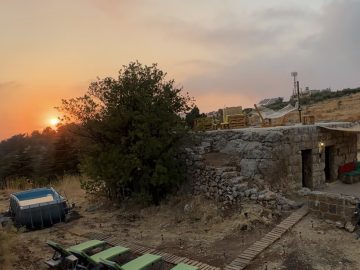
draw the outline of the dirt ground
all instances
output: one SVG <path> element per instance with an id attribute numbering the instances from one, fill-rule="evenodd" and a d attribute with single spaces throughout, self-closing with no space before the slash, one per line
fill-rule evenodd
<path id="1" fill-rule="evenodd" d="M 333 223 L 321 220 L 312 215 L 308 215 L 295 226 L 291 231 L 286 234 L 258 257 L 251 265 L 248 270 L 256 270 L 271 269 L 313 270 L 353 270 L 360 269 L 360 240 L 356 240 L 356 234 L 347 232 L 342 229 L 337 228 Z"/>
<path id="2" fill-rule="evenodd" d="M 341 194 L 346 195 L 358 197 L 360 193 L 360 182 L 358 183 L 351 184 L 351 185 L 343 183 L 341 181 L 337 181 L 332 183 L 327 184 L 327 185 L 324 189 L 325 192 L 333 193 L 337 194 Z"/>
<path id="3" fill-rule="evenodd" d="M 21 231 L 17 232 L 11 231 L 11 239 L 7 244 L 9 255 L 1 267 L 0 257 L 0 269 L 45 269 L 44 259 L 50 258 L 52 254 L 51 249 L 47 247 L 46 240 L 52 240 L 67 245 L 72 245 L 85 240 L 81 235 L 87 232 L 95 231 L 104 233 L 123 240 L 154 248 L 178 255 L 183 256 L 216 266 L 222 267 L 233 260 L 245 249 L 268 232 L 278 223 L 289 214 L 273 213 L 255 204 L 244 205 L 236 209 L 224 211 L 211 202 L 199 197 L 178 196 L 170 198 L 159 206 L 145 207 L 122 205 L 116 205 L 103 199 L 86 196 L 75 181 L 64 182 L 58 189 L 64 189 L 70 201 L 76 204 L 75 210 L 69 222 L 58 224 L 50 228 L 27 232 Z M 354 235 L 339 229 L 333 225 L 309 216 L 299 223 L 295 228 L 262 254 L 248 269 L 283 269 L 360 269 L 360 242 L 356 240 Z M 8 195 L 10 191 L 0 191 L 0 213 L 8 208 Z"/>

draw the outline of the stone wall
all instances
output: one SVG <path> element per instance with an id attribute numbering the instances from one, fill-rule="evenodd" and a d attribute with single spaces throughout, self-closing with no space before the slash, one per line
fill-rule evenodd
<path id="1" fill-rule="evenodd" d="M 255 181 L 250 181 L 239 174 L 235 167 L 222 167 L 218 168 L 210 166 L 206 166 L 204 169 L 200 170 L 195 173 L 195 179 L 197 179 L 194 183 L 194 192 L 196 195 L 201 194 L 216 201 L 221 202 L 226 206 L 233 205 L 246 201 L 252 201 L 270 209 L 276 209 L 280 211 L 285 211 L 297 208 L 302 205 L 286 198 L 279 193 L 275 193 L 265 186 Z"/>
<path id="2" fill-rule="evenodd" d="M 313 191 L 308 196 L 308 204 L 309 210 L 317 215 L 322 218 L 331 220 L 336 221 L 344 221 L 342 222 L 352 221 L 357 204 L 360 202 L 358 198 L 337 194 L 332 194 L 323 192 Z"/>
<path id="3" fill-rule="evenodd" d="M 337 171 L 339 166 L 356 160 L 357 146 L 357 135 L 350 133 L 328 130 L 313 124 L 312 126 L 299 126 L 268 128 L 251 128 L 232 130 L 220 130 L 194 134 L 194 146 L 186 148 L 188 170 L 191 177 L 195 193 L 201 193 L 220 201 L 234 202 L 245 198 L 261 201 L 268 197 L 264 194 L 271 190 L 277 192 L 299 189 L 304 186 L 303 179 L 303 150 L 309 150 L 311 163 L 309 170 L 305 170 L 309 173 L 309 181 L 305 184 L 309 188 L 318 188 L 325 184 L 325 147 L 330 147 L 331 156 L 330 160 L 331 166 L 329 182 L 338 179 Z M 333 124 L 327 126 L 349 126 L 348 122 L 341 124 Z M 321 141 L 324 145 L 323 151 L 318 147 Z M 266 203 L 270 200 L 265 199 Z"/>

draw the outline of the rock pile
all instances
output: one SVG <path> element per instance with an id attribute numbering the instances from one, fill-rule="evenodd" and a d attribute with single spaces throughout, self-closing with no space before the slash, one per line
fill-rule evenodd
<path id="1" fill-rule="evenodd" d="M 229 166 L 221 167 L 206 166 L 201 159 L 196 158 L 197 166 L 202 167 L 196 169 L 193 174 L 193 176 L 196 181 L 192 181 L 193 189 L 195 195 L 202 194 L 209 198 L 222 203 L 225 206 L 234 205 L 241 202 L 250 201 L 256 202 L 270 209 L 276 209 L 280 211 L 285 211 L 297 208 L 301 205 L 284 197 L 280 194 L 273 192 L 266 187 L 265 188 L 261 179 L 249 179 L 239 175 L 236 167 Z"/>

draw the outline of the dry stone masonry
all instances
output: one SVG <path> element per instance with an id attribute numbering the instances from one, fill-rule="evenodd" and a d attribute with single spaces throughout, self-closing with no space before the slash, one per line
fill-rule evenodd
<path id="1" fill-rule="evenodd" d="M 226 204 L 233 204 L 245 200 L 252 200 L 269 207 L 285 210 L 297 207 L 297 204 L 283 197 L 280 193 L 290 190 L 294 191 L 304 187 L 314 189 L 322 186 L 327 182 L 336 180 L 339 166 L 349 162 L 356 161 L 357 141 L 357 134 L 326 129 L 330 127 L 349 127 L 349 123 L 328 124 L 305 126 L 294 126 L 270 128 L 252 128 L 232 130 L 222 130 L 199 133 L 195 133 L 195 146 L 186 148 L 187 164 L 189 174 L 192 180 L 193 189 L 195 194 L 204 194 L 208 197 Z"/>

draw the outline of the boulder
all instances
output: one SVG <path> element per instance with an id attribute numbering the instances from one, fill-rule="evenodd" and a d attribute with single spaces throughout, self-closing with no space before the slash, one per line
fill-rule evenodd
<path id="1" fill-rule="evenodd" d="M 248 177 L 252 177 L 257 170 L 258 162 L 256 159 L 242 159 L 240 163 L 241 168 L 241 172 L 243 176 Z"/>
<path id="2" fill-rule="evenodd" d="M 350 222 L 346 222 L 345 226 L 345 230 L 346 230 L 351 233 L 355 231 L 355 226 Z"/>
<path id="3" fill-rule="evenodd" d="M 237 177 L 238 176 L 238 172 L 236 171 L 230 171 L 228 172 L 223 172 L 221 176 L 223 179 L 233 179 Z"/>
<path id="4" fill-rule="evenodd" d="M 276 199 L 276 193 L 273 192 L 269 190 L 268 190 L 263 194 L 264 196 L 264 200 L 267 201 Z"/>
<path id="5" fill-rule="evenodd" d="M 341 229 L 345 228 L 344 222 L 338 221 L 337 220 L 335 224 L 336 226 L 336 227 Z"/>
<path id="6" fill-rule="evenodd" d="M 244 183 L 234 185 L 233 189 L 236 189 L 234 190 L 242 192 L 246 190 L 247 190 L 248 186 L 248 182 L 244 182 Z"/>
<path id="7" fill-rule="evenodd" d="M 239 177 L 235 177 L 228 180 L 229 183 L 233 185 L 239 184 L 239 183 L 243 182 L 244 178 L 245 177 L 240 176 Z"/>
<path id="8" fill-rule="evenodd" d="M 298 190 L 298 191 L 297 193 L 302 196 L 306 196 L 310 194 L 311 192 L 312 191 L 308 188 L 304 187 L 302 189 Z"/>
<path id="9" fill-rule="evenodd" d="M 190 204 L 186 204 L 184 207 L 184 212 L 187 213 L 191 211 L 192 207 Z"/>

